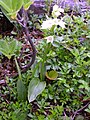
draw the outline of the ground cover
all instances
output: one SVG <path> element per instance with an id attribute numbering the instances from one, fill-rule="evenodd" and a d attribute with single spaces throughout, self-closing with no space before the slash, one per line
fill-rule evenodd
<path id="1" fill-rule="evenodd" d="M 82 13 L 78 13 L 78 11 L 72 10 L 67 10 L 61 9 L 56 5 L 52 8 L 52 12 L 47 12 L 47 15 L 43 14 L 36 15 L 32 11 L 28 11 L 28 23 L 27 23 L 29 31 L 29 35 L 36 49 L 36 57 L 34 63 L 25 70 L 25 66 L 31 61 L 33 53 L 32 43 L 31 45 L 27 40 L 27 35 L 21 25 L 25 25 L 24 22 L 19 21 L 21 24 L 14 23 L 14 25 L 9 22 L 5 16 L 0 17 L 1 23 L 5 20 L 5 27 L 1 24 L 0 35 L 1 39 L 0 42 L 0 98 L 0 119 L 3 120 L 45 120 L 90 120 L 90 12 L 86 11 Z M 23 13 L 20 11 L 20 15 Z M 4 48 L 4 50 L 1 49 Z"/>

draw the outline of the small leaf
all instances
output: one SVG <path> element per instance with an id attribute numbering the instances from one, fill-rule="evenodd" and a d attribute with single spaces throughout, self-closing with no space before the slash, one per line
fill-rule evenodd
<path id="1" fill-rule="evenodd" d="M 35 78 L 31 80 L 29 84 L 28 91 L 28 98 L 29 102 L 31 102 L 35 100 L 38 95 L 42 93 L 42 92 L 45 88 L 46 87 L 46 83 L 44 82 L 39 82 L 41 81 L 37 78 Z"/>
<path id="2" fill-rule="evenodd" d="M 57 80 L 55 79 L 59 76 L 58 75 L 57 71 L 54 70 L 50 70 L 52 71 L 46 72 L 46 77 L 50 80 Z"/>
<path id="3" fill-rule="evenodd" d="M 18 96 L 18 100 L 23 101 L 26 99 L 26 89 L 24 84 L 22 80 L 18 80 L 17 83 L 17 88 Z"/>

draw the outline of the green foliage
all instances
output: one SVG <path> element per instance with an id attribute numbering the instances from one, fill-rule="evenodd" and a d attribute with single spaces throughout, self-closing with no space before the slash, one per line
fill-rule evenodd
<path id="1" fill-rule="evenodd" d="M 58 73 L 58 81 L 53 81 L 49 83 L 44 91 L 41 96 L 38 96 L 39 99 L 43 98 L 42 99 L 40 103 L 39 101 L 39 105 L 41 105 L 44 110 L 46 106 L 50 103 L 46 101 L 52 100 L 54 104 L 56 104 L 63 103 L 66 107 L 68 109 L 73 109 L 75 110 L 82 106 L 82 102 L 79 101 L 79 99 L 83 99 L 82 100 L 89 98 L 90 94 L 90 85 L 89 87 L 90 81 L 89 83 L 90 75 L 90 58 L 89 60 L 90 44 L 89 38 L 90 30 L 88 25 L 87 27 L 87 24 L 89 20 L 90 19 L 86 18 L 90 16 L 86 14 L 80 17 L 72 15 L 74 16 L 65 15 L 63 19 L 65 21 L 66 25 L 65 30 L 61 30 L 63 29 L 59 27 L 54 29 L 54 28 L 49 29 L 51 30 L 45 29 L 43 30 L 45 37 L 52 36 L 54 37 L 53 42 L 49 43 L 51 42 L 47 43 L 47 40 L 49 39 L 42 39 L 37 47 L 38 51 L 37 56 L 37 62 L 40 66 L 37 67 L 37 74 L 41 74 L 41 71 L 39 70 L 42 64 L 39 63 L 42 63 L 44 60 L 44 71 L 56 70 Z"/>
<path id="2" fill-rule="evenodd" d="M 2 103 L 2 111 L 0 111 L 0 120 L 8 120 L 6 119 L 11 120 L 25 120 L 27 118 L 27 114 L 30 109 L 30 104 L 29 106 L 27 102 L 19 102 L 21 103 L 17 102 L 15 103 L 9 103 L 11 104 Z M 5 109 L 3 109 L 4 106 Z"/>
<path id="3" fill-rule="evenodd" d="M 76 16 L 72 14 L 72 16 L 70 16 L 65 13 L 63 18 L 62 18 L 65 23 L 65 28 L 63 29 L 59 26 L 54 26 L 49 30 L 50 29 L 45 29 L 43 30 L 45 38 L 41 39 L 38 43 L 37 48 L 37 55 L 36 62 L 31 69 L 24 74 L 22 74 L 22 82 L 19 78 L 18 83 L 18 94 L 20 98 L 18 99 L 20 100 L 24 99 L 24 96 L 26 99 L 26 95 L 24 93 L 26 88 L 26 91 L 28 88 L 28 97 L 29 103 L 25 104 L 23 102 L 19 103 L 19 101 L 14 106 L 14 109 L 7 109 L 10 114 L 8 113 L 9 116 L 13 116 L 11 117 L 15 120 L 17 115 L 19 119 L 25 119 L 25 116 L 28 116 L 32 120 L 64 120 L 62 119 L 70 120 L 72 117 L 74 112 L 72 111 L 75 111 L 79 109 L 83 106 L 83 101 L 85 100 L 89 100 L 90 96 L 90 24 L 89 26 L 90 18 L 90 14 L 88 13 L 83 14 L 80 16 Z M 1 120 L 2 118 L 6 119 L 10 119 L 9 118 L 6 113 L 2 112 L 1 113 Z M 32 102 L 31 105 L 31 109 L 27 114 L 26 112 L 28 108 L 26 106 Z M 80 119 L 84 119 L 84 116 L 80 115 L 77 115 L 75 119 L 77 120 Z M 90 111 L 90 106 L 87 106 L 89 107 L 84 110 L 89 113 Z M 57 79 L 55 80 L 46 80 L 47 78 L 51 79 Z M 11 83 L 15 86 L 14 82 Z M 48 72 L 46 76 L 45 75 L 46 72 Z M 15 88 L 13 87 L 13 90 L 17 89 Z"/>
<path id="4" fill-rule="evenodd" d="M 20 101 L 25 101 L 26 99 L 26 94 L 27 96 L 26 89 L 26 88 L 22 80 L 18 80 L 17 83 L 17 87 L 18 99 Z"/>
<path id="5" fill-rule="evenodd" d="M 21 48 L 21 43 L 16 40 L 17 39 L 7 37 L 5 38 L 0 40 L 0 52 L 4 55 L 9 59 L 11 59 L 12 56 L 17 56 Z"/>
<path id="6" fill-rule="evenodd" d="M 57 120 L 58 119 L 62 120 L 61 116 L 63 112 L 64 109 L 63 106 L 61 106 L 57 105 L 57 106 L 51 108 L 50 113 L 51 111 L 51 115 L 48 116 L 48 120 L 52 119 L 53 120 Z"/>
<path id="7" fill-rule="evenodd" d="M 38 54 L 36 60 L 36 62 L 32 68 L 32 72 L 33 70 L 32 74 L 33 72 L 32 77 L 32 79 L 34 75 L 34 77 L 38 77 L 40 73 L 40 80 L 42 80 L 42 82 L 45 78 L 45 74 L 47 69 L 48 71 L 47 61 L 50 57 L 54 57 L 55 56 L 53 52 L 52 53 L 52 49 L 50 52 L 51 44 L 52 43 L 48 43 L 47 45 L 46 40 L 42 40 L 37 46 Z"/>
<path id="8" fill-rule="evenodd" d="M 34 78 L 30 81 L 28 89 L 28 98 L 29 102 L 31 102 L 35 100 L 38 95 L 42 93 L 42 92 L 45 88 L 46 87 L 46 83 L 44 82 L 40 82 L 38 78 Z"/>
<path id="9" fill-rule="evenodd" d="M 0 6 L 2 7 L 2 11 L 7 15 L 5 16 L 9 16 L 13 19 L 16 19 L 18 11 L 20 10 L 22 6 L 26 9 L 28 9 L 28 8 L 33 2 L 33 0 L 20 0 L 18 3 L 18 0 L 7 0 L 9 1 L 5 0 L 0 0 Z"/>

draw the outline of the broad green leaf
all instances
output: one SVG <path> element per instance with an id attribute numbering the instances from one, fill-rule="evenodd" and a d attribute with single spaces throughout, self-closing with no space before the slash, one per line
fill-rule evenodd
<path id="1" fill-rule="evenodd" d="M 42 93 L 42 92 L 45 88 L 46 87 L 46 83 L 44 82 L 39 82 L 41 81 L 37 78 L 35 78 L 31 80 L 29 84 L 28 91 L 28 98 L 29 102 L 31 102 L 35 100 L 38 95 Z"/>
<path id="2" fill-rule="evenodd" d="M 7 57 L 8 57 L 9 60 L 11 57 L 9 54 L 9 48 L 7 42 L 8 41 L 1 40 L 0 43 L 0 52 Z"/>
<path id="3" fill-rule="evenodd" d="M 4 40 L 0 40 L 0 49 L 2 49 L 8 52 L 9 50 L 8 43 L 5 39 L 5 42 Z"/>
<path id="4" fill-rule="evenodd" d="M 2 6 L 7 12 L 11 12 L 12 10 L 10 5 L 10 3 L 11 5 L 10 0 L 0 0 L 0 6 Z"/>
<path id="5" fill-rule="evenodd" d="M 9 59 L 11 59 L 11 56 L 13 55 L 9 55 L 4 49 L 0 49 L 0 52 L 4 55 Z"/>
<path id="6" fill-rule="evenodd" d="M 17 90 L 18 96 L 18 100 L 23 101 L 26 99 L 26 89 L 24 84 L 22 80 L 18 80 L 17 83 Z"/>
<path id="7" fill-rule="evenodd" d="M 29 6 L 33 3 L 33 0 L 18 0 L 20 1 L 16 0 L 0 0 L 0 5 L 2 8 L 3 13 L 5 10 L 6 12 L 4 13 L 8 15 L 5 16 L 9 16 L 13 19 L 16 19 L 17 14 L 19 10 L 20 10 L 23 5 L 26 10 L 30 7 Z"/>
<path id="8" fill-rule="evenodd" d="M 0 43 L 0 52 L 7 57 L 9 58 L 7 59 L 12 59 L 10 58 L 14 55 L 17 55 L 17 51 L 19 54 L 19 50 L 21 49 L 21 44 L 19 44 L 19 42 L 14 39 L 9 38 L 10 40 L 9 42 L 6 37 L 3 41 L 1 38 Z"/>
<path id="9" fill-rule="evenodd" d="M 48 72 L 46 72 L 46 77 L 50 80 L 55 80 L 58 76 L 58 75 L 57 71 L 53 70 L 52 70 Z"/>
<path id="10" fill-rule="evenodd" d="M 15 18 L 16 20 L 17 12 L 10 12 L 12 13 L 7 13 L 7 17 L 8 16 L 12 17 L 10 18 L 14 20 Z"/>
<path id="11" fill-rule="evenodd" d="M 10 22 L 14 22 L 13 21 L 10 16 L 7 15 L 8 13 L 1 5 L 0 8 L 3 13 Z"/>
<path id="12" fill-rule="evenodd" d="M 16 0 L 0 0 L 0 6 L 2 6 L 2 8 L 6 11 L 8 16 L 11 16 L 12 19 L 15 19 L 17 15 L 17 13 L 21 8 L 23 4 L 23 0 L 18 0 L 20 1 Z"/>
<path id="13" fill-rule="evenodd" d="M 21 8 L 23 4 L 23 0 L 18 0 L 20 1 L 16 0 L 12 0 L 12 7 L 13 11 L 17 11 L 18 12 Z"/>

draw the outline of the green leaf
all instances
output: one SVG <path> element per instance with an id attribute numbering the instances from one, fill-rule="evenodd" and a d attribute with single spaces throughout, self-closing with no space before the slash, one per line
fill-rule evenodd
<path id="1" fill-rule="evenodd" d="M 7 12 L 11 12 L 12 10 L 10 6 L 10 2 L 9 4 L 10 0 L 0 0 L 0 6 L 2 6 Z"/>
<path id="2" fill-rule="evenodd" d="M 9 55 L 9 49 L 8 42 L 3 40 L 1 40 L 0 43 L 0 52 L 7 57 L 8 57 L 9 60 L 11 57 L 11 55 Z"/>
<path id="3" fill-rule="evenodd" d="M 5 39 L 5 42 L 4 40 L 0 40 L 0 49 L 2 49 L 8 52 L 9 50 L 8 43 Z"/>
<path id="4" fill-rule="evenodd" d="M 34 1 L 35 0 L 23 0 L 23 5 L 25 10 L 27 10 Z"/>
<path id="5" fill-rule="evenodd" d="M 21 46 L 20 42 L 19 42 L 16 40 L 15 39 L 6 37 L 5 39 L 1 39 L 0 42 L 0 52 L 4 55 L 9 59 L 12 59 L 10 58 L 14 55 L 17 55 L 16 51 L 17 52 L 19 52 L 20 48 L 21 50 Z M 8 40 L 9 38 L 9 42 Z"/>
<path id="6" fill-rule="evenodd" d="M 13 54 L 14 53 L 16 48 L 17 48 L 17 42 L 19 41 L 14 40 L 9 43 L 9 49 L 10 47 L 9 52 L 11 54 Z"/>
<path id="7" fill-rule="evenodd" d="M 5 9 L 6 13 L 4 14 L 6 14 L 12 18 L 12 19 L 16 19 L 17 13 L 21 8 L 23 5 L 23 0 L 19 0 L 19 3 L 18 0 L 0 0 L 0 6 L 4 9 L 3 12 Z"/>
<path id="8" fill-rule="evenodd" d="M 26 100 L 26 89 L 24 84 L 22 80 L 18 80 L 17 83 L 17 88 L 18 96 L 18 100 L 22 101 Z"/>
<path id="9" fill-rule="evenodd" d="M 38 95 L 42 93 L 42 92 L 45 88 L 46 87 L 46 83 L 44 82 L 39 82 L 41 81 L 37 78 L 35 78 L 31 80 L 29 84 L 28 91 L 28 98 L 29 102 L 31 102 L 35 100 Z"/>
<path id="10" fill-rule="evenodd" d="M 3 13 L 10 22 L 12 22 L 14 21 L 10 19 L 12 18 L 6 14 L 9 13 L 4 9 L 3 8 L 1 5 L 0 8 Z"/>
<path id="11" fill-rule="evenodd" d="M 50 80 L 55 80 L 58 76 L 58 75 L 57 71 L 53 70 L 52 70 L 48 72 L 46 72 L 46 77 Z"/>
<path id="12" fill-rule="evenodd" d="M 33 0 L 18 0 L 20 1 L 16 0 L 0 0 L 0 5 L 2 8 L 3 13 L 5 10 L 5 14 L 8 14 L 5 16 L 9 16 L 13 19 L 16 19 L 17 14 L 19 10 L 20 10 L 23 5 L 26 10 L 30 7 L 29 6 L 33 3 Z"/>

